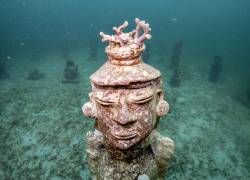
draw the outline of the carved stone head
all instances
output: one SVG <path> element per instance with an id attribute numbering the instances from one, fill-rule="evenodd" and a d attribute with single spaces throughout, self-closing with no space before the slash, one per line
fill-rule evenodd
<path id="1" fill-rule="evenodd" d="M 90 101 L 83 106 L 83 112 L 86 116 L 94 118 L 96 121 L 96 129 L 100 130 L 103 133 L 105 144 L 115 149 L 124 150 L 128 149 L 136 145 L 148 137 L 151 132 L 156 126 L 159 118 L 167 113 L 169 109 L 168 103 L 163 98 L 162 83 L 160 79 L 160 72 L 156 69 L 144 63 L 141 59 L 141 54 L 145 48 L 143 41 L 151 37 L 148 33 L 150 29 L 148 24 L 143 21 L 136 19 L 137 26 L 135 31 L 128 33 L 123 33 L 122 30 L 129 24 L 126 22 L 118 28 L 113 28 L 117 34 L 111 36 L 100 33 L 104 41 L 106 40 L 110 42 L 109 46 L 105 49 L 108 56 L 108 61 L 90 77 L 92 87 L 92 91 L 89 95 Z M 140 34 L 140 29 L 143 28 L 144 32 L 141 36 Z"/>

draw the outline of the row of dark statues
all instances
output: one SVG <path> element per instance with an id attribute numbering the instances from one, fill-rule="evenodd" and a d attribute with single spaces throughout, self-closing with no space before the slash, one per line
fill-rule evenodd
<path id="1" fill-rule="evenodd" d="M 174 44 L 171 54 L 170 59 L 170 67 L 173 71 L 172 70 L 172 75 L 169 82 L 172 87 L 179 87 L 181 84 L 181 80 L 182 72 L 180 67 L 180 63 L 181 55 L 183 47 L 183 41 L 179 41 Z M 66 58 L 66 64 L 64 70 L 64 75 L 62 83 L 79 83 L 79 76 L 78 67 L 72 59 L 69 52 L 69 48 L 65 47 L 62 52 L 64 60 Z M 223 59 L 218 55 L 214 57 L 210 67 L 208 75 L 208 82 L 215 83 L 219 81 L 223 68 Z M 98 49 L 97 44 L 98 44 L 96 40 L 90 40 L 88 47 L 89 55 L 89 59 L 94 60 L 98 60 Z M 28 74 L 26 78 L 28 80 L 36 80 L 44 78 L 46 76 L 37 68 L 33 68 Z M 6 69 L 6 62 L 3 57 L 0 60 L 0 79 L 6 79 L 10 76 Z M 150 60 L 151 45 L 147 44 L 145 52 L 143 54 L 143 59 L 146 63 Z M 250 103 L 250 86 L 247 91 L 247 98 Z M 37 53 L 32 53 L 35 54 Z"/>
<path id="2" fill-rule="evenodd" d="M 172 76 L 170 80 L 170 85 L 174 87 L 179 87 L 181 82 L 181 77 L 180 62 L 180 58 L 182 51 L 183 46 L 183 42 L 181 41 L 179 41 L 175 43 L 175 44 L 172 51 L 170 61 L 170 68 L 173 69 L 173 73 Z M 208 81 L 212 83 L 216 83 L 220 78 L 222 70 L 222 58 L 219 56 L 214 56 L 214 58 L 210 67 L 208 77 Z"/>
<path id="3" fill-rule="evenodd" d="M 72 59 L 68 59 L 66 62 L 66 64 L 64 70 L 64 76 L 62 82 L 63 83 L 79 83 L 79 76 L 78 67 Z M 25 79 L 30 80 L 38 80 L 44 78 L 45 76 L 43 72 L 37 68 L 32 68 L 28 73 Z M 9 78 L 9 74 L 6 69 L 6 62 L 1 60 L 0 63 L 0 79 L 7 79 Z"/>
<path id="4" fill-rule="evenodd" d="M 62 82 L 63 83 L 79 83 L 79 76 L 78 67 L 72 59 L 72 58 L 69 52 L 70 47 L 65 46 L 62 51 L 63 59 L 66 59 L 66 64 L 64 70 L 64 76 Z M 98 58 L 98 46 L 97 48 L 98 43 L 97 40 L 93 39 L 89 42 L 88 48 L 89 54 L 89 59 L 92 60 L 97 60 Z M 26 79 L 29 80 L 37 80 L 41 79 L 45 77 L 44 73 L 43 73 L 37 68 L 32 68 L 28 73 Z M 9 73 L 7 71 L 6 65 L 6 61 L 2 56 L 0 59 L 0 79 L 6 79 L 9 77 Z M 31 59 L 39 59 L 38 56 L 38 48 L 35 47 L 37 46 L 32 46 L 31 53 Z"/>
<path id="5" fill-rule="evenodd" d="M 64 70 L 64 76 L 62 82 L 63 83 L 73 83 L 71 84 L 79 83 L 79 76 L 78 67 L 73 60 L 70 59 L 66 61 L 66 64 Z M 33 68 L 32 70 L 28 72 L 28 74 L 26 78 L 28 80 L 37 80 L 41 79 L 45 77 L 44 73 L 43 73 L 37 68 Z"/>
<path id="6" fill-rule="evenodd" d="M 180 58 L 182 51 L 183 46 L 183 42 L 181 41 L 179 41 L 174 44 L 170 59 L 170 67 L 173 71 L 170 81 L 170 85 L 173 87 L 179 87 L 181 83 L 181 77 L 180 62 Z M 211 65 L 209 70 L 208 81 L 212 83 L 216 83 L 220 78 L 222 70 L 222 58 L 219 56 L 214 56 L 214 58 Z M 151 46 L 149 43 L 146 47 L 146 49 L 143 55 L 143 60 L 147 63 L 150 57 Z"/>

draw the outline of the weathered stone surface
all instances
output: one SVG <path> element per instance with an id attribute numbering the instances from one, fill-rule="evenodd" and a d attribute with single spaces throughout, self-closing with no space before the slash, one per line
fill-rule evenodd
<path id="1" fill-rule="evenodd" d="M 116 34 L 111 36 L 100 33 L 104 41 L 109 41 L 109 46 L 105 49 L 109 60 L 102 67 L 91 76 L 92 91 L 89 95 L 90 101 L 85 104 L 82 109 L 85 115 L 96 120 L 95 131 L 87 133 L 87 150 L 89 167 L 92 173 L 93 179 L 123 179 L 127 180 L 147 178 L 152 179 L 163 179 L 165 175 L 168 165 L 174 150 L 174 144 L 172 140 L 160 135 L 156 130 L 159 119 L 168 112 L 169 108 L 168 103 L 164 99 L 162 87 L 162 82 L 160 78 L 160 72 L 154 68 L 142 62 L 141 58 L 141 54 L 145 48 L 143 43 L 145 39 L 150 39 L 151 35 L 149 34 L 150 28 L 146 22 L 135 19 L 137 26 L 134 31 L 127 33 L 121 32 L 129 24 L 126 22 L 118 28 L 113 28 Z M 140 35 L 141 27 L 145 33 Z"/>

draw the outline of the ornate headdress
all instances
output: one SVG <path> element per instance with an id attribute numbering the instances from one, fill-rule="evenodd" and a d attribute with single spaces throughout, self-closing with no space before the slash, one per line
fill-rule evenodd
<path id="1" fill-rule="evenodd" d="M 136 18 L 135 21 L 137 25 L 135 30 L 124 34 L 123 30 L 128 26 L 128 22 L 126 20 L 120 27 L 112 27 L 116 35 L 107 35 L 102 32 L 99 32 L 103 42 L 108 41 L 109 45 L 106 47 L 105 51 L 108 57 L 108 61 L 98 70 L 90 77 L 93 85 L 98 86 L 108 87 L 113 86 L 127 86 L 136 83 L 142 83 L 149 82 L 156 79 L 160 77 L 160 72 L 156 69 L 144 63 L 141 58 L 141 54 L 145 49 L 144 41 L 151 38 L 149 24 Z M 141 30 L 144 32 L 141 34 Z"/>

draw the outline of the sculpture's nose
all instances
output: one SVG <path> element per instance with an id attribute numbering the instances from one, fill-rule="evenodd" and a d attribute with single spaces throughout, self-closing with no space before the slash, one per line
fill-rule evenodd
<path id="1" fill-rule="evenodd" d="M 122 103 L 119 110 L 118 109 L 117 117 L 115 119 L 116 122 L 123 126 L 126 126 L 135 122 L 136 120 L 136 119 L 132 117 L 129 111 L 128 106 L 126 103 Z"/>

